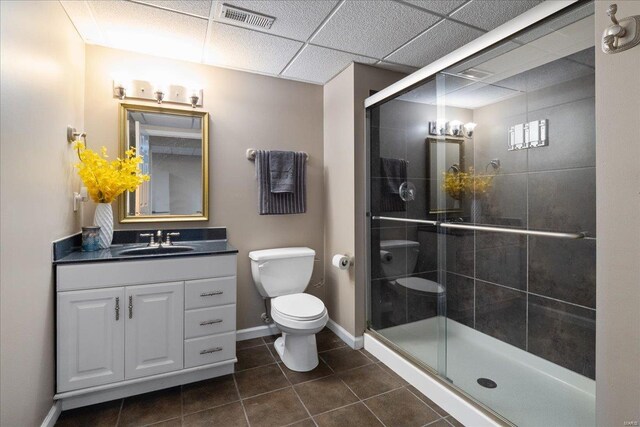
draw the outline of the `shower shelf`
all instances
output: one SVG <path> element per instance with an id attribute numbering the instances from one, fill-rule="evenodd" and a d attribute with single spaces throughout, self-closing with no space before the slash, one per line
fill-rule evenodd
<path id="1" fill-rule="evenodd" d="M 578 233 L 550 232 L 550 231 L 531 230 L 475 225 L 471 224 L 457 223 L 441 222 L 429 220 L 423 220 L 403 218 L 379 216 L 373 216 L 372 220 L 383 220 L 434 225 L 444 228 L 473 230 L 491 232 L 513 234 L 537 236 L 546 237 L 568 239 L 582 239 L 587 237 L 586 233 L 582 232 Z"/>

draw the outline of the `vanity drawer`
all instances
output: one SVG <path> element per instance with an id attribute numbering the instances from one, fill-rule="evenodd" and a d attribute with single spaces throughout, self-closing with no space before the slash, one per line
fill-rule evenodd
<path id="1" fill-rule="evenodd" d="M 185 308 L 188 309 L 209 307 L 236 303 L 236 276 L 224 277 L 189 281 L 185 282 Z"/>
<path id="2" fill-rule="evenodd" d="M 184 351 L 184 367 L 187 368 L 229 360 L 235 358 L 236 333 L 235 331 L 227 333 L 185 340 Z"/>
<path id="3" fill-rule="evenodd" d="M 225 332 L 234 331 L 236 327 L 236 306 L 234 304 L 224 306 L 191 310 L 185 312 L 185 318 L 184 322 L 185 328 L 185 339 L 200 337 L 207 335 L 217 334 Z"/>

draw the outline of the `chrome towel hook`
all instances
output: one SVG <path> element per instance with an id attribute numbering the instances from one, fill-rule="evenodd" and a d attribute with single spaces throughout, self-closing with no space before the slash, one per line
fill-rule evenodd
<path id="1" fill-rule="evenodd" d="M 610 17 L 612 24 L 605 29 L 603 33 L 601 46 L 604 53 L 611 54 L 621 52 L 640 44 L 640 15 L 632 16 L 618 20 L 615 15 L 617 12 L 617 4 L 611 4 L 606 13 Z"/>

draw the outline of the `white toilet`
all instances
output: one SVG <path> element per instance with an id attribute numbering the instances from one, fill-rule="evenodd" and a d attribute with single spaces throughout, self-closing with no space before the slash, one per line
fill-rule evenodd
<path id="1" fill-rule="evenodd" d="M 259 293 L 265 298 L 271 298 L 271 317 L 282 333 L 275 343 L 275 347 L 285 365 L 293 371 L 306 372 L 314 369 L 318 364 L 318 358 L 315 334 L 323 329 L 328 320 L 328 313 L 322 301 L 313 295 L 303 293 L 307 286 L 312 275 L 315 253 L 313 249 L 301 247 L 262 250 L 250 252 L 252 276 Z"/>

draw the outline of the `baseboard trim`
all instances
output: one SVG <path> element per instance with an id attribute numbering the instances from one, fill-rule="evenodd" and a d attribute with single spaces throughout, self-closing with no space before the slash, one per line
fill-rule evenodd
<path id="1" fill-rule="evenodd" d="M 331 319 L 329 319 L 326 326 L 332 331 L 340 338 L 350 347 L 353 349 L 360 349 L 364 348 L 364 336 L 356 337 L 350 334 L 347 330 Z"/>
<path id="2" fill-rule="evenodd" d="M 62 411 L 61 406 L 61 401 L 54 401 L 54 402 L 46 417 L 44 419 L 40 427 L 54 427 Z"/>
<path id="3" fill-rule="evenodd" d="M 270 324 L 268 325 L 263 325 L 261 326 L 237 330 L 236 335 L 236 341 L 241 341 L 273 335 L 279 334 L 280 332 L 275 324 Z"/>
<path id="4" fill-rule="evenodd" d="M 242 341 L 267 336 L 280 334 L 281 333 L 275 324 L 269 324 L 245 329 L 237 330 L 236 335 L 236 341 Z M 352 335 L 345 329 L 333 320 L 329 319 L 326 326 L 350 347 L 354 349 L 359 349 L 364 348 L 364 336 L 356 337 Z"/>

